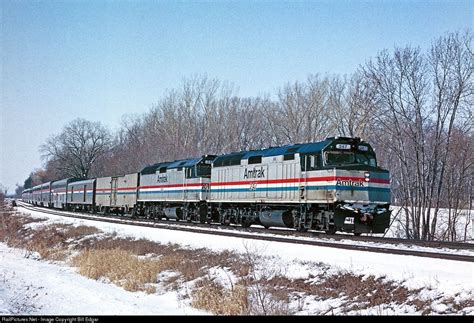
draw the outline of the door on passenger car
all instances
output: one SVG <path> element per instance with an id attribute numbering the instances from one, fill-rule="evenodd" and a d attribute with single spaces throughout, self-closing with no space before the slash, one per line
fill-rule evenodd
<path id="1" fill-rule="evenodd" d="M 111 182 L 111 201 L 110 206 L 116 206 L 117 202 L 117 196 L 118 178 L 116 177 L 112 177 Z"/>

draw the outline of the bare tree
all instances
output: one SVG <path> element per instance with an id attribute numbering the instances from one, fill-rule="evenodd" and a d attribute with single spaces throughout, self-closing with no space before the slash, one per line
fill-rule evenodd
<path id="1" fill-rule="evenodd" d="M 268 127 L 272 129 L 273 137 L 271 138 L 274 144 L 278 145 L 292 143 L 312 142 L 319 139 L 323 139 L 332 132 L 329 126 L 329 120 L 330 114 L 327 106 L 328 94 L 328 78 L 322 78 L 318 75 L 310 75 L 305 83 L 296 82 L 293 84 L 288 84 L 279 91 L 278 96 L 279 100 L 277 102 L 264 105 L 265 115 L 268 121 Z"/>
<path id="2" fill-rule="evenodd" d="M 335 76 L 330 79 L 329 86 L 329 96 L 327 106 L 329 110 L 332 121 L 331 129 L 335 129 L 336 134 L 344 136 L 367 138 L 372 131 L 371 127 L 375 118 L 376 106 L 374 100 L 374 93 L 372 88 L 367 80 L 360 72 L 357 72 L 348 79 Z"/>
<path id="3" fill-rule="evenodd" d="M 445 174 L 450 156 L 453 152 L 452 138 L 454 129 L 467 122 L 460 116 L 468 116 L 472 106 L 473 86 L 473 59 L 471 45 L 472 35 L 467 31 L 465 34 L 455 33 L 448 34 L 434 42 L 430 52 L 425 55 L 417 48 L 397 48 L 392 56 L 386 51 L 379 54 L 375 61 L 370 61 L 363 69 L 364 74 L 372 83 L 375 95 L 374 102 L 378 106 L 377 121 L 383 129 L 384 133 L 380 138 L 396 163 L 392 164 L 393 182 L 399 189 L 395 192 L 405 210 L 407 225 L 407 236 L 417 239 L 433 239 L 435 235 L 439 210 L 443 202 L 442 195 L 445 188 Z M 472 124 L 472 119 L 466 123 Z"/>
<path id="4" fill-rule="evenodd" d="M 59 135 L 52 136 L 40 148 L 44 158 L 49 162 L 54 161 L 56 166 L 61 172 L 67 176 L 82 178 L 88 178 L 92 167 L 98 158 L 103 155 L 110 149 L 111 141 L 111 136 L 108 130 L 98 122 L 92 122 L 82 119 L 76 119 L 68 124 Z"/>

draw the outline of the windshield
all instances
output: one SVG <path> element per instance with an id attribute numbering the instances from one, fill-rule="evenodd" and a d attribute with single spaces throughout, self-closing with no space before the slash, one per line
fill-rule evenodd
<path id="1" fill-rule="evenodd" d="M 350 164 L 354 164 L 355 162 L 355 154 L 352 152 L 341 152 L 337 151 L 339 152 L 326 152 L 326 164 L 328 165 L 332 165 L 336 166 L 337 165 Z"/>
<path id="2" fill-rule="evenodd" d="M 211 171 L 211 165 L 209 164 L 198 164 L 197 167 L 197 176 L 200 177 L 209 177 L 210 179 Z"/>
<path id="3" fill-rule="evenodd" d="M 356 153 L 356 160 L 357 164 L 369 165 L 375 167 L 377 166 L 376 163 L 375 157 L 370 155 L 360 153 Z"/>
<path id="4" fill-rule="evenodd" d="M 331 166 L 348 165 L 352 165 L 356 164 L 361 165 L 368 165 L 376 167 L 376 161 L 374 156 L 366 154 L 342 151 L 331 151 L 325 153 L 325 157 L 326 165 Z"/>

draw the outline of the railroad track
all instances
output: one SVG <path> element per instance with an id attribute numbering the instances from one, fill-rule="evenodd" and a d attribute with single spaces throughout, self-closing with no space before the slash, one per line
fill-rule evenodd
<path id="1" fill-rule="evenodd" d="M 83 213 L 74 213 L 32 206 L 19 201 L 18 206 L 28 210 L 66 217 L 112 223 L 126 224 L 130 225 L 206 234 L 212 234 L 222 236 L 277 242 L 299 244 L 334 248 L 379 253 L 384 253 L 450 260 L 469 262 L 474 262 L 474 256 L 444 252 L 439 248 L 474 250 L 472 244 L 427 242 L 388 238 L 372 237 L 335 236 L 330 236 L 331 238 L 324 241 L 320 239 L 315 239 L 320 234 L 312 232 L 303 233 L 287 230 L 252 228 L 243 228 L 235 226 L 228 226 L 179 222 L 159 221 L 147 219 L 132 219 L 128 217 L 112 216 L 108 215 L 107 217 Z M 381 246 L 343 243 L 339 242 L 344 239 L 349 239 L 354 241 L 375 242 L 381 242 L 395 245 L 392 247 L 387 247 Z M 415 245 L 432 249 L 428 251 L 403 249 L 399 247 L 400 243 L 409 247 Z M 307 239 L 309 236 L 313 239 Z"/>

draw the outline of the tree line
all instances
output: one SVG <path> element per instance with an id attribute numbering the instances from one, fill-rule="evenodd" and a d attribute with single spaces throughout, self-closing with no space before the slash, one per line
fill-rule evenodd
<path id="1" fill-rule="evenodd" d="M 404 216 L 404 234 L 407 238 L 457 240 L 462 239 L 455 228 L 459 225 L 462 210 L 472 210 L 474 170 L 473 135 L 473 102 L 474 98 L 472 30 L 447 33 L 433 41 L 430 48 L 424 52 L 419 47 L 408 46 L 382 51 L 362 65 L 350 76 L 310 74 L 304 82 L 286 83 L 273 96 L 245 97 L 238 96 L 230 84 L 204 76 L 196 76 L 184 80 L 179 88 L 170 91 L 149 111 L 139 116 L 124 116 L 118 131 L 113 133 L 98 122 L 77 119 L 69 123 L 62 132 L 49 138 L 40 148 L 45 161 L 45 168 L 32 173 L 24 184 L 25 189 L 45 181 L 68 177 L 100 177 L 139 171 L 145 166 L 153 163 L 210 154 L 220 154 L 243 150 L 258 149 L 287 144 L 319 141 L 334 135 L 360 137 L 370 143 L 377 153 L 379 165 L 391 171 L 393 203 L 402 207 Z M 440 232 L 437 227 L 441 207 L 449 210 L 446 228 Z"/>

